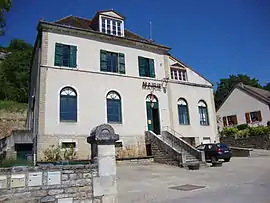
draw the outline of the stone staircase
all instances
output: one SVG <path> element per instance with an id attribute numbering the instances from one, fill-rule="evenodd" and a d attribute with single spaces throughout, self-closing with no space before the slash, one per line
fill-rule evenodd
<path id="1" fill-rule="evenodd" d="M 146 141 L 151 144 L 152 153 L 155 162 L 183 167 L 187 167 L 190 164 L 196 163 L 205 164 L 205 160 L 204 153 L 199 151 L 183 139 L 181 137 L 178 133 L 171 129 L 167 128 L 165 130 L 161 132 L 161 135 L 157 135 L 153 132 L 151 131 L 147 131 L 146 134 Z"/>

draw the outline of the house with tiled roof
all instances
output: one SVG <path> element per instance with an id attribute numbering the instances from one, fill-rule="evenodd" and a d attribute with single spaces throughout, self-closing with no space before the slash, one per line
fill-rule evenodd
<path id="1" fill-rule="evenodd" d="M 220 107 L 217 111 L 218 121 L 218 126 L 222 128 L 225 127 L 234 126 L 242 124 L 247 124 L 251 126 L 256 126 L 261 125 L 265 126 L 270 123 L 270 92 L 266 90 L 239 83 L 235 87 L 224 101 Z"/>
<path id="2" fill-rule="evenodd" d="M 103 123 L 109 123 L 119 135 L 120 139 L 116 145 L 122 157 L 134 157 L 150 155 L 151 144 L 145 140 L 145 131 L 150 131 L 159 136 L 165 128 L 175 132 L 189 143 L 195 145 L 205 142 L 213 142 L 218 140 L 217 131 L 215 109 L 212 83 L 181 61 L 170 54 L 171 47 L 157 43 L 132 32 L 125 27 L 125 17 L 113 10 L 98 11 L 93 18 L 89 19 L 73 16 L 68 16 L 52 22 L 41 20 L 37 27 L 38 32 L 36 40 L 32 59 L 28 117 L 27 126 L 35 135 L 34 153 L 38 160 L 42 159 L 42 152 L 53 144 L 58 144 L 64 148 L 72 146 L 76 149 L 78 159 L 88 159 L 90 151 L 86 138 L 94 127 Z"/>

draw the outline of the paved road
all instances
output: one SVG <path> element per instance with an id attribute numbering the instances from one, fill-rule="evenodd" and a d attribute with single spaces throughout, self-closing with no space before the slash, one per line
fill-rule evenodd
<path id="1" fill-rule="evenodd" d="M 214 168 L 210 167 L 201 169 L 197 171 L 189 171 L 185 169 L 165 165 L 155 164 L 146 164 L 142 165 L 130 164 L 119 165 L 117 169 L 118 177 L 118 183 L 119 199 L 120 203 L 179 203 L 196 203 L 194 202 L 206 203 L 270 203 L 270 156 L 254 156 L 256 157 L 242 158 L 234 158 L 228 163 L 224 163 L 222 167 Z M 181 191 L 171 189 L 168 187 L 184 185 L 185 184 L 190 184 L 202 186 L 206 188 L 190 191 Z"/>

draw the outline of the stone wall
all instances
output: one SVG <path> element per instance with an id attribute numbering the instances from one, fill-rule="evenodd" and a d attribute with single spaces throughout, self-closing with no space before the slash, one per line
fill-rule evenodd
<path id="1" fill-rule="evenodd" d="M 27 115 L 26 111 L 16 112 L 10 112 L 2 109 L 1 111 L 0 109 L 0 139 L 8 136 L 11 134 L 12 130 L 17 129 L 25 129 L 26 119 Z"/>
<path id="2" fill-rule="evenodd" d="M 94 180 L 98 175 L 97 169 L 97 165 L 74 165 L 72 166 L 49 166 L 29 167 L 5 168 L 0 169 L 0 202 L 7 203 L 11 203 L 18 202 L 23 203 L 50 202 L 79 202 L 91 202 L 94 200 L 100 202 L 101 197 L 94 197 L 94 188 L 93 184 Z"/>
<path id="3" fill-rule="evenodd" d="M 146 141 L 147 143 L 151 143 L 151 148 L 153 157 L 155 162 L 163 164 L 167 164 L 177 166 L 181 166 L 182 160 L 182 154 L 180 153 L 176 150 L 168 145 L 159 138 L 148 132 L 146 132 Z"/>
<path id="4" fill-rule="evenodd" d="M 253 136 L 245 138 L 236 138 L 233 136 L 226 137 L 222 137 L 220 138 L 220 142 L 228 145 L 229 146 L 237 147 L 250 148 L 261 149 L 265 149 L 270 150 L 270 135 L 265 135 L 263 136 Z"/>

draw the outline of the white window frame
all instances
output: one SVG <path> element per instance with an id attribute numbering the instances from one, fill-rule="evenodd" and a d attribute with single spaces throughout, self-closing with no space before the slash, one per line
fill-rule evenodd
<path id="1" fill-rule="evenodd" d="M 171 73 L 171 78 L 172 80 L 183 81 L 188 81 L 187 75 L 187 71 L 183 69 L 173 68 L 170 69 Z M 185 76 L 185 80 L 183 79 Z"/>
<path id="2" fill-rule="evenodd" d="M 106 16 L 100 15 L 99 20 L 100 33 L 101 32 L 104 33 L 104 32 L 102 32 L 102 22 L 103 18 L 105 20 L 105 34 L 108 34 L 116 36 L 120 36 L 123 37 L 124 35 L 124 21 L 120 19 L 110 17 Z M 116 34 L 113 34 L 113 21 L 116 21 L 116 30 Z M 110 23 L 111 21 L 109 28 L 110 26 L 110 33 L 107 32 L 108 28 L 107 30 L 108 20 L 110 20 Z M 120 33 L 121 31 L 120 35 L 118 35 L 119 29 L 118 31 L 118 27 L 117 25 L 118 25 L 117 21 L 121 22 L 120 23 Z"/>
<path id="3" fill-rule="evenodd" d="M 74 142 L 76 146 L 74 149 L 76 153 L 78 150 L 78 140 L 74 139 L 59 139 L 59 144 L 62 152 L 63 151 L 67 148 L 62 148 L 62 143 L 70 143 Z"/>

